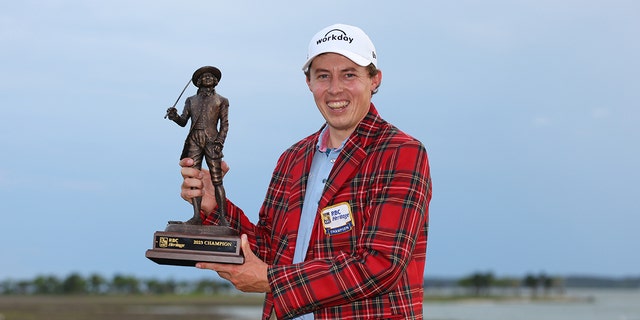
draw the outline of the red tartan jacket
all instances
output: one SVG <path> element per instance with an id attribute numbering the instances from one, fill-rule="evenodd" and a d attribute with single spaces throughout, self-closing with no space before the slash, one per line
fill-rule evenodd
<path id="1" fill-rule="evenodd" d="M 348 139 L 334 165 L 320 201 L 308 251 L 304 263 L 292 264 L 308 174 L 321 130 L 298 142 L 285 151 L 278 160 L 262 206 L 257 224 L 253 224 L 242 211 L 231 202 L 227 201 L 229 220 L 232 227 L 248 235 L 254 252 L 269 265 L 268 276 L 271 292 L 266 295 L 263 314 L 265 320 L 274 310 L 278 319 L 286 319 L 310 312 L 314 313 L 316 319 L 423 319 L 423 277 L 426 255 L 428 227 L 428 210 L 431 197 L 431 182 L 427 154 L 423 144 L 382 119 L 372 104 L 367 115 Z M 323 208 L 346 202 L 352 211 L 353 227 L 346 232 L 331 235 L 325 233 L 320 212 Z M 216 223 L 214 213 L 204 223 Z"/>

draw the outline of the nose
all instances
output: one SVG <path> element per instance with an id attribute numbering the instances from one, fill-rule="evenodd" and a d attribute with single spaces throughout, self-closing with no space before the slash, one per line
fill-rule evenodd
<path id="1" fill-rule="evenodd" d="M 342 83 L 338 77 L 332 77 L 330 81 L 329 86 L 328 92 L 332 94 L 335 94 L 341 92 L 343 87 L 342 84 Z"/>

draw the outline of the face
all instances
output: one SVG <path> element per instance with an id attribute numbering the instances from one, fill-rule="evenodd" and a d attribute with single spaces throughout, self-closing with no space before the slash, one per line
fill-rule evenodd
<path id="1" fill-rule="evenodd" d="M 198 81 L 201 87 L 213 87 L 217 85 L 217 80 L 213 74 L 211 73 L 205 73 L 200 76 L 199 81 Z"/>
<path id="2" fill-rule="evenodd" d="M 315 58 L 312 63 L 307 81 L 309 88 L 313 94 L 316 105 L 328 124 L 332 139 L 344 140 L 353 132 L 358 124 L 366 115 L 370 107 L 372 92 L 380 83 L 382 75 L 380 71 L 375 77 L 370 77 L 365 67 L 360 66 L 344 56 L 334 53 L 325 53 Z"/>

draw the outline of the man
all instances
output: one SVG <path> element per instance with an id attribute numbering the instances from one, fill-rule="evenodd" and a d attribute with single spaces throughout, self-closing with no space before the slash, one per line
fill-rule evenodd
<path id="1" fill-rule="evenodd" d="M 222 151 L 228 130 L 228 113 L 229 103 L 228 99 L 216 93 L 215 89 L 221 78 L 221 72 L 217 67 L 205 66 L 196 70 L 192 76 L 192 82 L 198 89 L 197 94 L 186 99 L 182 115 L 178 115 L 176 108 L 172 107 L 167 110 L 168 118 L 184 128 L 191 117 L 191 124 L 189 133 L 186 139 L 180 159 L 189 158 L 193 160 L 193 167 L 200 170 L 204 158 L 210 171 L 210 175 L 214 188 L 214 193 L 217 203 L 226 202 L 226 196 L 222 182 L 223 174 L 221 165 L 223 156 Z M 189 224 L 202 224 L 200 213 L 201 198 L 195 198 L 192 202 L 194 206 L 194 217 L 185 223 Z M 225 207 L 220 207 L 220 213 L 221 225 L 227 225 Z"/>
<path id="2" fill-rule="evenodd" d="M 307 62 L 303 66 L 307 84 L 326 123 L 318 131 L 294 144 L 281 155 L 272 176 L 257 224 L 253 224 L 241 210 L 228 200 L 222 207 L 228 208 L 231 227 L 240 231 L 245 262 L 242 266 L 198 262 L 197 267 L 214 270 L 244 292 L 267 292 L 262 319 L 289 319 L 302 316 L 306 319 L 422 319 L 423 277 L 426 254 L 428 222 L 428 207 L 431 196 L 431 182 L 426 151 L 421 143 L 382 119 L 370 99 L 382 81 L 382 74 L 377 68 L 376 50 L 368 37 L 360 28 L 339 24 L 327 27 L 316 34 L 310 42 Z M 203 195 L 203 215 L 206 223 L 217 223 L 214 212 L 218 210 L 205 174 L 190 167 L 191 159 L 183 159 L 181 172 L 184 178 L 181 195 L 186 200 Z"/>

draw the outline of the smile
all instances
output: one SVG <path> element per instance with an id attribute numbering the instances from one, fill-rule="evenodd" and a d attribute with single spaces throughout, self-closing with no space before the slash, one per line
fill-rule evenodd
<path id="1" fill-rule="evenodd" d="M 350 103 L 347 101 L 339 101 L 335 102 L 328 102 L 327 105 L 329 108 L 335 110 L 344 108 Z"/>

